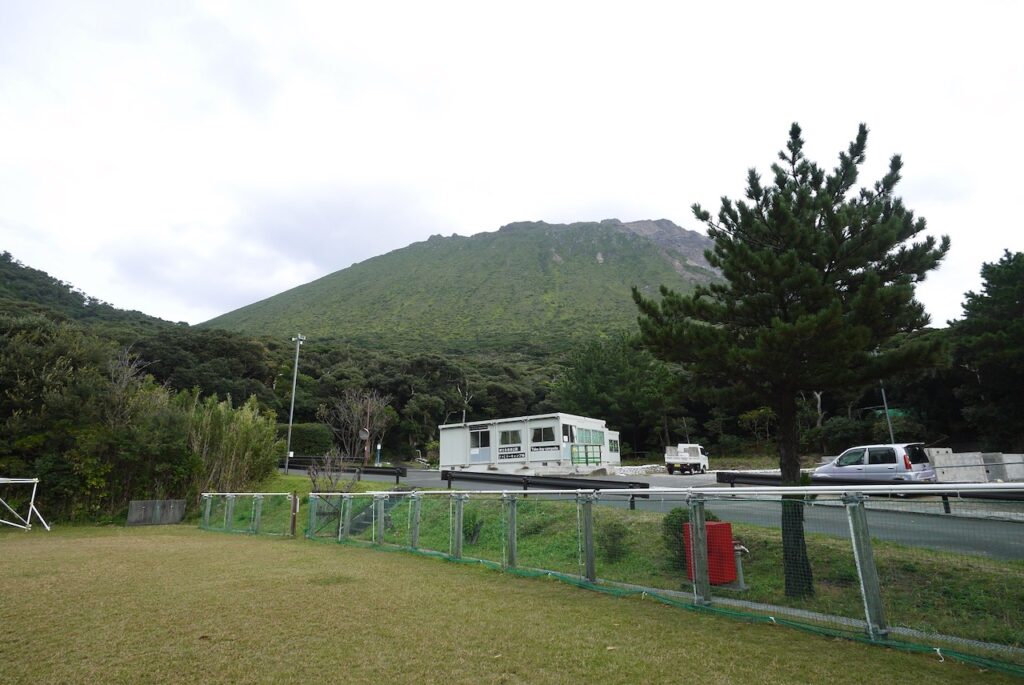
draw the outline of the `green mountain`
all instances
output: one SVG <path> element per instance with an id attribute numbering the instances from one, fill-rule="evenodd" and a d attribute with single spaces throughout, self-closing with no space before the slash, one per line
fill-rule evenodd
<path id="1" fill-rule="evenodd" d="M 70 320 L 119 334 L 112 337 L 130 337 L 172 327 L 176 324 L 136 311 L 118 309 L 107 303 L 84 294 L 72 285 L 52 277 L 43 271 L 26 266 L 19 262 L 7 251 L 0 253 L 0 312 L 13 315 L 36 314 L 58 321 Z"/>
<path id="2" fill-rule="evenodd" d="M 702 253 L 711 243 L 701 234 L 685 230 L 666 220 L 628 223 L 608 219 L 599 223 L 549 224 L 542 222 L 513 223 L 497 231 L 468 236 L 435 237 L 371 259 L 205 322 L 202 326 L 282 338 L 300 332 L 310 338 L 329 339 L 384 348 L 444 352 L 505 351 L 528 352 L 558 352 L 594 335 L 634 328 L 637 314 L 630 292 L 631 285 L 650 295 L 662 284 L 684 291 L 715 278 Z"/>

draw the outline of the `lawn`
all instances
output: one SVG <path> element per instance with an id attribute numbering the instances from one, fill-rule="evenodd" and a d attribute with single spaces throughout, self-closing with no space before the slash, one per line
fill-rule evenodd
<path id="1" fill-rule="evenodd" d="M 548 580 L 523 578 L 417 556 L 297 539 L 256 537 L 205 532 L 189 526 L 141 528 L 58 527 L 52 532 L 0 531 L 0 683 L 272 682 L 621 683 L 656 682 L 733 683 L 872 683 L 881 681 L 964 683 L 1014 682 L 1010 677 L 927 655 L 911 654 L 691 612 L 635 598 L 607 597 Z"/>
<path id="2" fill-rule="evenodd" d="M 1024 563 L 933 551 L 876 541 L 874 550 L 888 620 L 893 625 L 1022 648 L 1024 644 Z M 852 547 L 846 538 L 807 533 L 806 540 L 815 580 L 815 596 L 798 600 L 785 597 L 781 537 L 777 528 L 733 523 L 733 537 L 741 541 L 749 551 L 743 563 L 748 590 L 741 592 L 716 586 L 714 595 L 855 619 L 864 619 L 864 609 Z M 662 539 L 663 514 L 599 506 L 594 509 L 597 574 L 603 580 L 673 591 L 692 589 L 682 564 L 673 561 Z M 519 499 L 517 517 L 518 565 L 577 575 L 581 574 L 575 503 L 550 501 L 539 498 Z M 465 503 L 463 555 L 502 563 L 505 544 L 505 514 L 499 499 L 473 498 Z M 425 499 L 421 507 L 420 547 L 449 553 L 448 539 L 451 516 L 447 499 Z M 408 505 L 393 508 L 386 540 L 399 544 L 408 544 Z"/>

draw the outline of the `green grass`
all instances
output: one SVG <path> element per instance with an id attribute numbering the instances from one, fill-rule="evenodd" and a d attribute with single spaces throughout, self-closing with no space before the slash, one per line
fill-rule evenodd
<path id="1" fill-rule="evenodd" d="M 312 489 L 311 479 L 304 475 L 284 475 L 279 473 L 274 475 L 261 486 L 263 492 L 297 492 L 304 503 Z M 361 480 L 354 483 L 350 491 L 358 493 L 394 489 L 393 483 L 377 481 L 365 481 Z M 347 487 L 351 481 L 349 474 L 345 474 L 346 477 L 339 482 L 339 488 L 343 489 Z"/>
<path id="2" fill-rule="evenodd" d="M 877 541 L 873 544 L 889 623 L 921 630 L 1024 648 L 1024 562 L 1003 561 L 934 551 Z M 740 592 L 721 587 L 714 590 L 717 595 L 863 620 L 863 603 L 850 543 L 845 539 L 812 533 L 805 536 L 815 580 L 815 596 L 803 600 L 785 597 L 781 539 L 778 529 L 733 523 L 733 535 L 750 550 L 743 562 L 748 591 Z M 626 552 L 617 559 L 598 543 L 597 569 L 600 579 L 666 590 L 692 590 L 683 567 L 673 562 L 662 540 L 662 513 L 594 507 L 595 532 L 600 543 L 602 531 L 617 525 L 628 532 L 621 544 Z M 580 574 L 575 503 L 525 499 L 518 503 L 518 565 L 575 574 Z M 464 556 L 499 562 L 503 561 L 505 518 L 499 500 L 469 499 L 464 512 Z M 422 506 L 420 547 L 449 552 L 448 534 L 451 516 L 447 500 L 425 500 Z M 400 544 L 408 543 L 408 506 L 394 508 L 386 540 Z M 479 526 L 475 542 L 468 537 Z"/>
<path id="3" fill-rule="evenodd" d="M 58 528 L 53 532 L 0 532 L 0 680 L 6 684 L 33 683 L 437 682 L 456 683 L 630 683 L 653 682 L 734 683 L 874 683 L 878 682 L 1013 683 L 1010 677 L 927 655 L 911 654 L 690 612 L 642 600 L 604 596 L 546 580 L 522 578 L 405 554 L 388 554 L 357 547 L 210 533 L 183 526 L 142 528 Z"/>

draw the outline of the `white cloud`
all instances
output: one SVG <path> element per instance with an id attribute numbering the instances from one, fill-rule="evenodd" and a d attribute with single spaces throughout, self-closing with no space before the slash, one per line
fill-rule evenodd
<path id="1" fill-rule="evenodd" d="M 7 1 L 0 9 L 0 247 L 101 299 L 175 320 L 199 321 L 435 233 L 473 234 L 511 221 L 667 218 L 694 228 L 688 207 L 696 201 L 712 209 L 721 195 L 740 196 L 747 167 L 767 172 L 792 120 L 802 122 L 811 157 L 829 166 L 863 120 L 872 128 L 865 183 L 881 175 L 891 153 L 905 155 L 904 199 L 929 222 L 929 232 L 952 236 L 953 252 L 919 292 L 937 324 L 959 315 L 963 291 L 977 287 L 980 264 L 998 259 L 1003 249 L 1024 250 L 1024 232 L 1006 221 L 1004 208 L 1017 194 L 1013 163 L 1024 154 L 1024 56 L 1016 45 L 1024 8 L 1008 3 L 897 5 L 869 1 L 841 6 L 806 2 L 713 4 L 526 2 L 500 7 L 479 3 L 47 3 Z"/>

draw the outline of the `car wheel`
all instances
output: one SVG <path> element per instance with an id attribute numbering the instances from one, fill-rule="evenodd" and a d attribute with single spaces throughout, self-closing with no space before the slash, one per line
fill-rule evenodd
<path id="1" fill-rule="evenodd" d="M 667 465 L 666 467 L 669 475 L 673 475 L 674 471 L 674 469 L 673 465 Z"/>
<path id="2" fill-rule="evenodd" d="M 700 472 L 701 474 L 705 474 L 707 470 L 706 467 L 702 466 L 700 468 Z"/>

